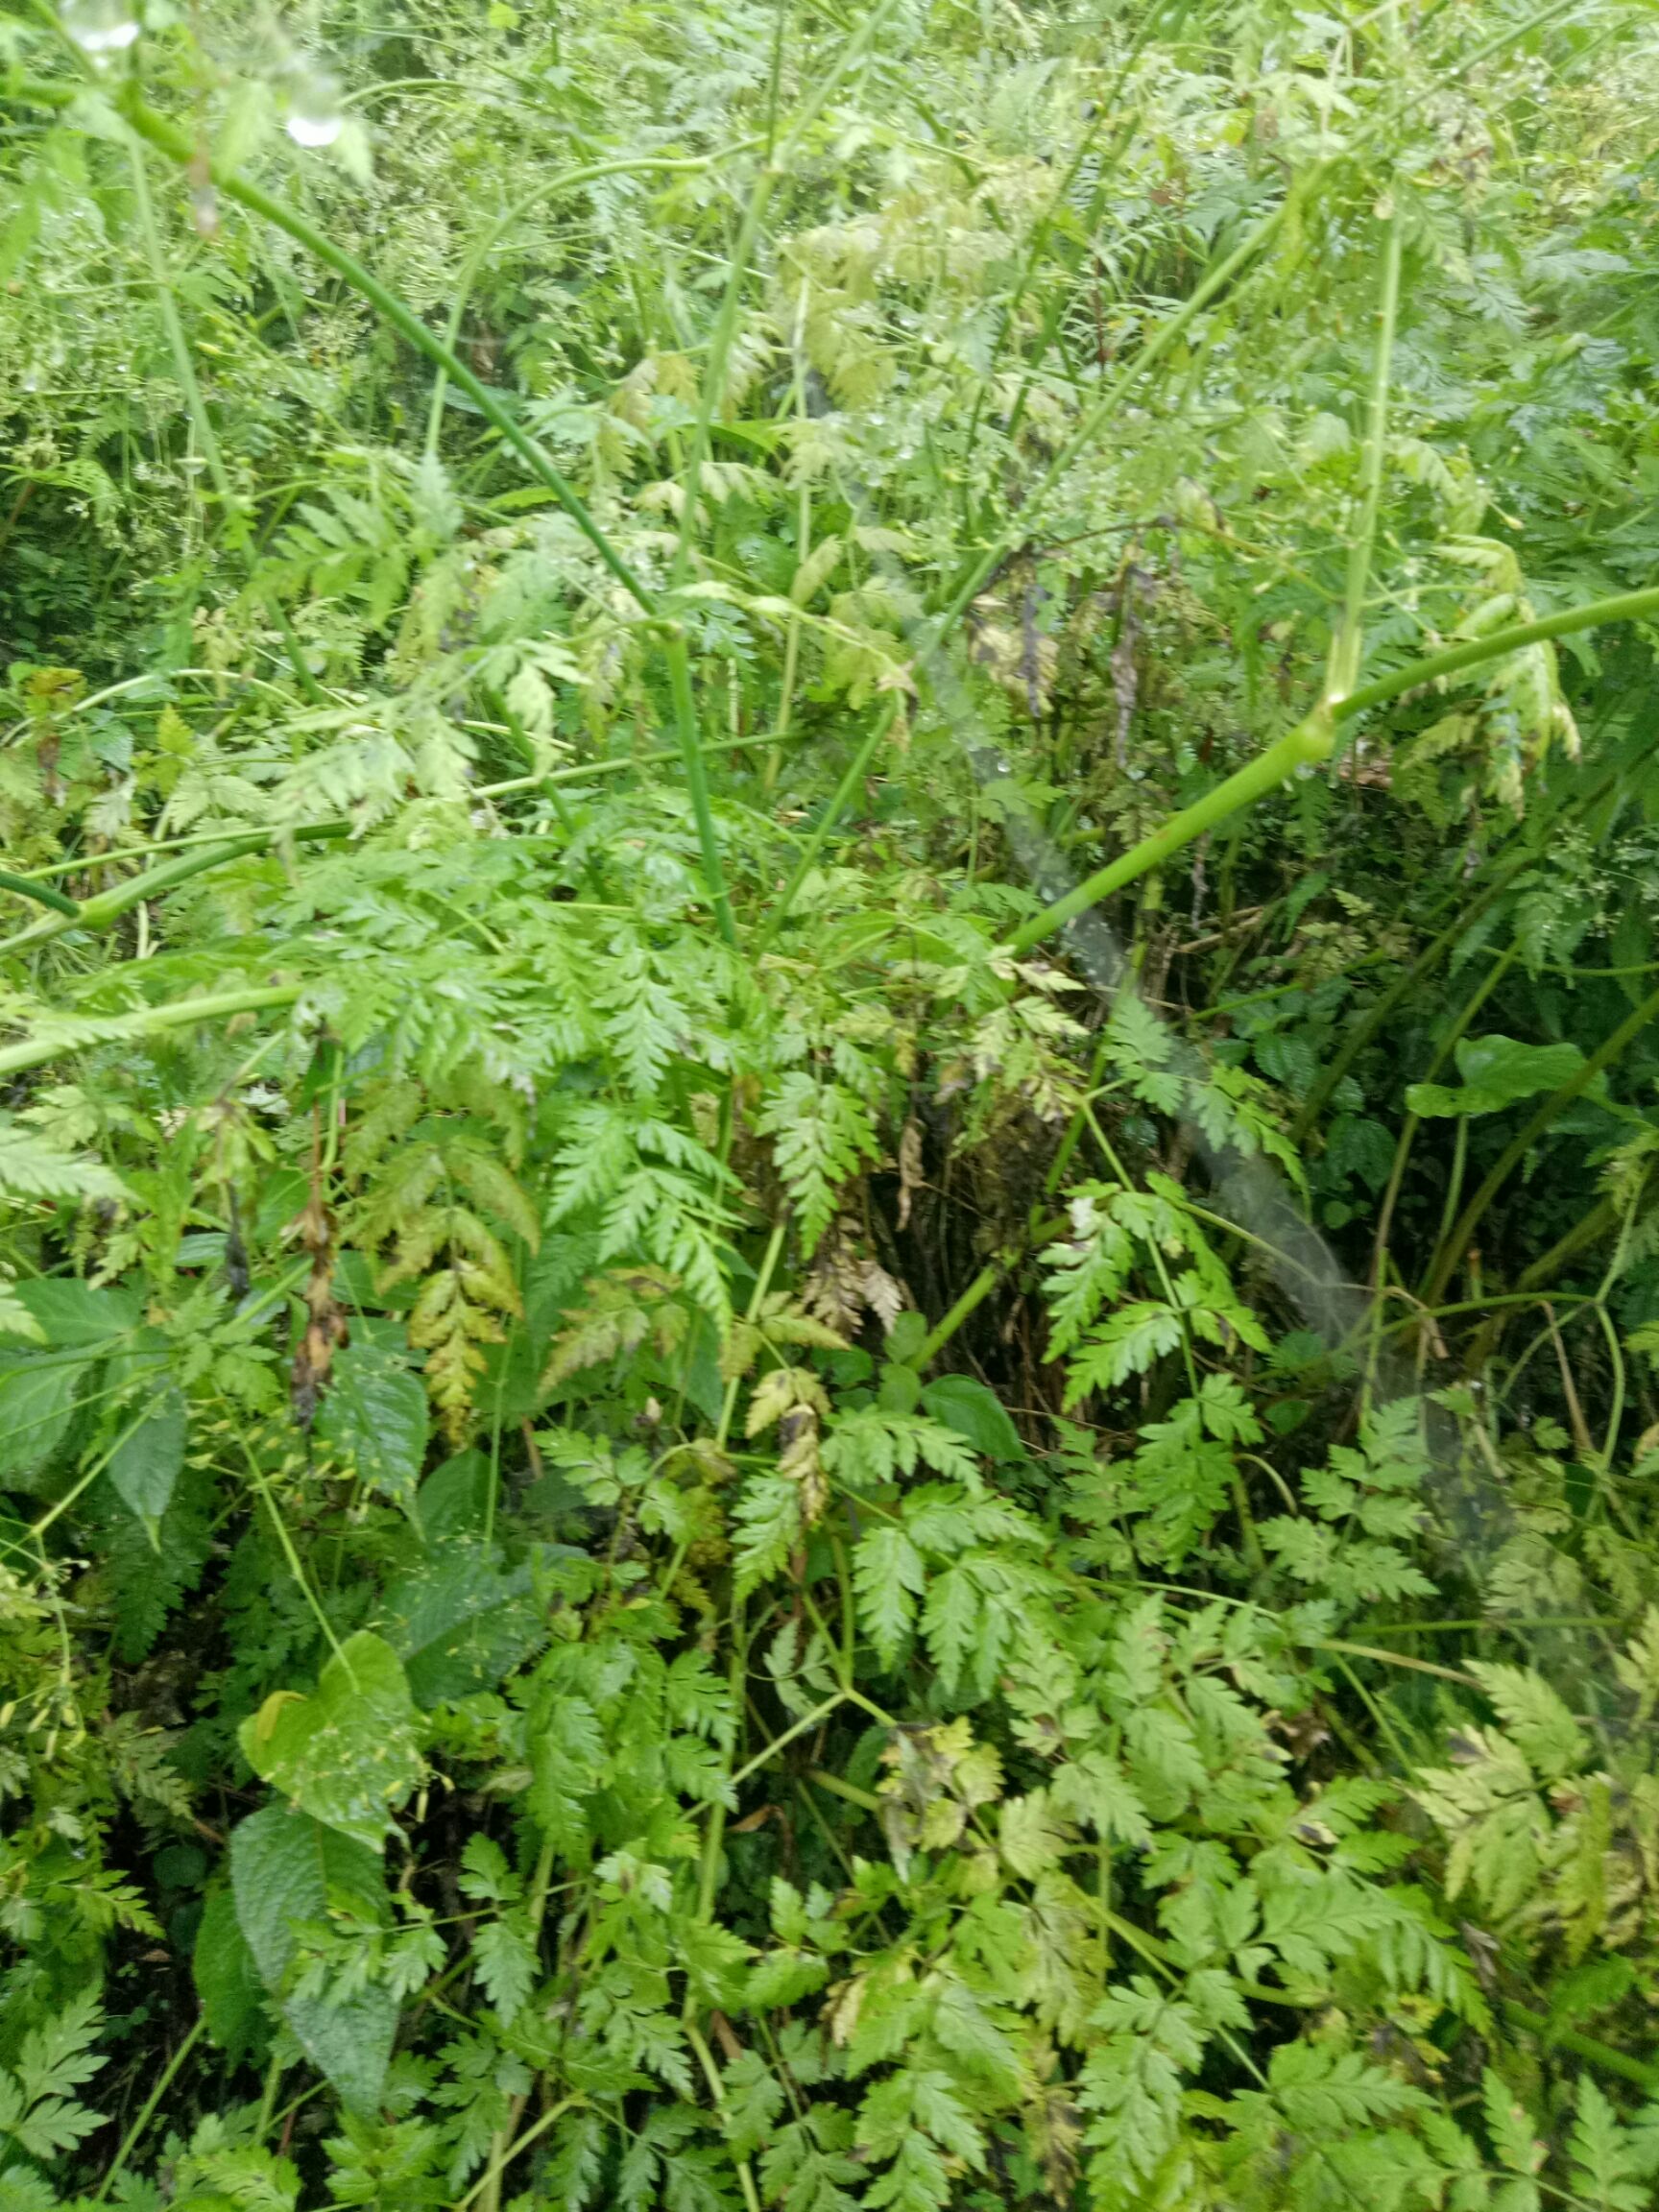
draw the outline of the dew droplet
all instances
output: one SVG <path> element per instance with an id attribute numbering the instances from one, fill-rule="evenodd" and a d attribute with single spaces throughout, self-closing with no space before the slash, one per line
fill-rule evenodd
<path id="1" fill-rule="evenodd" d="M 131 0 L 61 0 L 60 15 L 65 31 L 82 51 L 92 57 L 113 56 L 131 46 L 138 38 L 140 26 Z"/>
<path id="2" fill-rule="evenodd" d="M 329 146 L 338 139 L 344 125 L 338 82 L 327 72 L 308 64 L 300 64 L 291 74 L 286 130 L 291 138 L 301 147 L 316 149 Z"/>

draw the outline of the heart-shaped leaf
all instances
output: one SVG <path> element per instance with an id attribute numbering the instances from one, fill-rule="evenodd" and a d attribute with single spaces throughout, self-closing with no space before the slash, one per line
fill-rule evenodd
<path id="1" fill-rule="evenodd" d="M 401 1662 L 387 1643 L 371 1632 L 352 1636 L 324 1670 L 314 1695 L 277 1692 L 241 1726 L 239 1741 L 252 1768 L 318 1821 L 377 1851 L 392 1826 L 390 1812 L 406 1799 L 423 1773 L 418 1715 Z"/>
<path id="2" fill-rule="evenodd" d="M 1421 1118 L 1471 1118 L 1495 1113 L 1528 1096 L 1558 1090 L 1582 1069 L 1585 1056 L 1571 1042 L 1538 1046 L 1496 1033 L 1482 1038 L 1460 1041 L 1455 1052 L 1462 1083 L 1458 1088 L 1420 1082 L 1409 1087 L 1405 1097 L 1409 1110 Z"/>

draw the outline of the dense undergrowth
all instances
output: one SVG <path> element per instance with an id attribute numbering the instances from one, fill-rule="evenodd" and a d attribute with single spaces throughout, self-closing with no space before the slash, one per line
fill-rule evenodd
<path id="1" fill-rule="evenodd" d="M 1107 2212 L 1642 2212 L 1659 2181 L 1659 715 L 1651 652 L 1659 582 L 1659 46 L 1641 10 L 1154 0 L 1117 10 L 345 0 L 265 15 L 221 0 L 12 2 L 0 21 L 0 2205 L 868 2212 L 1057 2205 Z"/>

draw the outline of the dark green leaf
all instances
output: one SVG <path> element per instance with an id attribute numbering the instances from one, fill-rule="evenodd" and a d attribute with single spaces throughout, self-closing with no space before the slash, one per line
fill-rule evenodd
<path id="1" fill-rule="evenodd" d="M 336 1358 L 316 1422 L 316 1440 L 339 1455 L 366 1484 L 408 1508 L 413 1503 L 428 1440 L 428 1414 L 425 1390 L 421 1379 L 395 1347 L 371 1339 L 349 1343 Z"/>
<path id="2" fill-rule="evenodd" d="M 183 1462 L 188 1425 L 185 1402 L 177 1386 L 168 1383 L 135 1427 L 129 1426 L 117 1444 L 108 1463 L 108 1477 L 126 1504 L 145 1525 L 153 1527 L 166 1511 Z"/>
<path id="3" fill-rule="evenodd" d="M 925 1384 L 921 1400 L 926 1411 L 967 1440 L 979 1454 L 999 1463 L 1022 1460 L 1025 1455 L 1023 1446 L 1013 1422 L 993 1390 L 973 1377 L 948 1374 Z"/>
<path id="4" fill-rule="evenodd" d="M 267 2039 L 264 1988 L 254 1958 L 239 1923 L 234 1896 L 230 1887 L 222 1887 L 210 1891 L 203 1910 L 192 1958 L 194 1979 L 213 2041 L 234 2060 L 258 2052 Z"/>
<path id="5" fill-rule="evenodd" d="M 84 1366 L 60 1355 L 32 1358 L 27 1356 L 0 1354 L 0 1486 L 30 1490 L 53 1458 L 68 1431 Z"/>
<path id="6" fill-rule="evenodd" d="M 284 2000 L 285 1984 L 297 1947 L 296 1925 L 325 1920 L 331 1892 L 349 1904 L 357 1914 L 372 1921 L 386 1912 L 381 1866 L 375 1853 L 301 1813 L 271 1806 L 242 1821 L 231 1838 L 230 1854 L 236 1919 L 264 1985 L 280 2002 L 288 2024 L 306 2054 L 354 2109 L 369 2112 L 376 2105 L 385 2079 L 397 2021 L 397 2002 L 385 1988 L 373 1986 L 338 2000 Z"/>

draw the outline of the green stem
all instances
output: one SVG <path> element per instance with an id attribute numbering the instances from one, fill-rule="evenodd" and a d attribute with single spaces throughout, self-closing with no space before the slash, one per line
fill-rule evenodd
<path id="1" fill-rule="evenodd" d="M 757 1272 L 745 1316 L 747 1322 L 752 1325 L 757 1320 L 770 1286 L 771 1281 L 783 1247 L 787 1227 L 786 1221 L 781 1219 L 775 1223 Z M 735 1376 L 728 1381 L 714 1440 L 718 1449 L 724 1450 L 729 1439 L 741 1380 Z"/>
<path id="2" fill-rule="evenodd" d="M 587 2100 L 579 2095 L 573 2095 L 551 2106 L 512 2143 L 503 2147 L 492 2159 L 483 2176 L 456 2201 L 456 2212 L 466 2212 L 493 2188 L 498 2196 L 502 2176 L 507 2166 L 534 2142 L 538 2140 L 570 2109 L 585 2104 Z"/>
<path id="3" fill-rule="evenodd" d="M 1380 505 L 1387 423 L 1390 374 L 1399 300 L 1403 225 L 1392 207 L 1385 219 L 1382 283 L 1366 438 L 1361 474 L 1359 521 L 1351 548 L 1340 624 L 1333 643 L 1327 682 L 1327 699 L 1339 699 L 1352 688 L 1358 671 L 1362 647 L 1364 601 L 1370 573 Z"/>
<path id="4" fill-rule="evenodd" d="M 66 912 L 51 921 L 44 920 L 0 943 L 0 955 L 12 955 L 72 930 L 105 931 L 140 903 L 165 893 L 204 872 L 262 850 L 286 836 L 298 843 L 343 839 L 350 834 L 349 823 L 299 825 L 291 829 L 253 831 L 226 838 L 217 847 L 187 854 L 139 874 L 83 902 L 64 902 Z"/>
<path id="5" fill-rule="evenodd" d="M 317 1623 L 325 1641 L 335 1659 L 345 1661 L 345 1652 L 320 1599 L 307 1578 L 296 1546 L 276 1499 L 252 1449 L 244 1437 L 242 1446 L 251 1480 L 269 1515 L 285 1561 L 297 1586 Z M 346 1661 L 348 1675 L 351 1674 L 350 1664 Z"/>
<path id="6" fill-rule="evenodd" d="M 729 264 L 728 275 L 700 383 L 698 412 L 682 483 L 683 501 L 671 575 L 673 586 L 683 585 L 688 571 L 703 470 L 710 449 L 714 411 L 723 398 L 727 365 L 735 336 L 744 280 L 768 201 L 781 172 L 772 161 L 763 163 L 750 197 Z"/>
<path id="7" fill-rule="evenodd" d="M 458 343 L 461 325 L 481 267 L 515 224 L 532 208 L 561 193 L 613 175 L 648 172 L 698 171 L 709 168 L 732 155 L 751 149 L 757 141 L 748 140 L 703 156 L 635 156 L 589 163 L 545 180 L 508 208 L 482 237 L 464 263 L 445 330 L 445 346 L 453 354 Z M 447 369 L 440 366 L 434 382 L 425 443 L 426 453 L 436 456 L 448 381 Z"/>
<path id="8" fill-rule="evenodd" d="M 925 1369 L 979 1307 L 993 1292 L 1007 1271 L 1004 1262 L 995 1260 L 985 1265 L 925 1338 L 908 1363 L 919 1372 Z"/>
<path id="9" fill-rule="evenodd" d="M 927 651 L 935 647 L 1010 552 L 1033 535 L 1044 501 L 1079 456 L 1092 445 L 1141 379 L 1179 343 L 1199 314 L 1266 248 L 1284 221 L 1286 202 L 1257 225 L 1232 252 L 1209 272 L 1173 316 L 1141 348 L 1115 378 L 1058 452 L 1025 502 L 962 578 L 945 611 L 931 623 Z"/>
<path id="10" fill-rule="evenodd" d="M 1484 891 L 1456 913 L 1453 921 L 1415 959 L 1363 1015 L 1350 1025 L 1341 1048 L 1311 1088 L 1289 1131 L 1293 1141 L 1301 1142 L 1348 1070 L 1394 1010 L 1409 998 L 1423 978 L 1464 935 L 1498 898 L 1513 877 L 1532 861 L 1532 854 L 1525 852 L 1503 863 Z"/>
<path id="11" fill-rule="evenodd" d="M 500 399 L 414 311 L 354 257 L 296 208 L 273 197 L 231 166 L 213 162 L 210 172 L 216 189 L 285 232 L 372 304 L 409 343 L 444 371 L 450 382 L 465 393 L 502 438 L 560 501 L 613 575 L 623 585 L 643 613 L 655 615 L 659 601 L 623 559 L 574 489 Z M 199 150 L 194 138 L 167 117 L 149 108 L 132 88 L 124 88 L 118 99 L 121 112 L 132 131 L 183 168 L 197 158 Z M 67 106 L 76 95 L 69 86 L 29 81 L 15 87 L 16 96 L 55 107 Z"/>
<path id="12" fill-rule="evenodd" d="M 544 450 L 449 347 L 361 263 L 302 215 L 225 164 L 212 165 L 213 181 L 225 195 L 279 228 L 362 296 L 416 348 L 441 368 L 555 495 L 643 613 L 656 616 L 661 602 L 628 565 Z M 1193 320 L 1272 239 L 1285 216 L 1283 204 L 1222 260 L 1118 376 L 1056 456 L 1019 518 L 967 573 L 948 609 L 929 627 L 936 645 L 1005 554 L 1030 530 L 1033 510 L 1102 428 L 1138 380 L 1179 342 Z M 691 787 L 711 900 L 724 935 L 731 920 L 712 828 L 688 677 L 675 666 L 685 641 L 672 640 L 669 657 L 678 737 Z M 840 79 L 885 19 L 896 0 L 883 0 L 855 33 L 790 133 L 776 164 L 769 164 L 751 203 L 762 213 L 773 177 L 782 169 Z M 182 167 L 198 154 L 194 139 L 129 89 L 122 94 L 122 111 L 132 129 Z M 681 532 L 684 547 L 707 438 L 702 416 L 710 416 L 723 359 L 715 360 L 720 326 L 705 378 L 704 404 Z M 14 97 L 55 108 L 67 107 L 75 96 L 70 86 L 21 79 L 12 87 Z M 1217 820 L 1293 771 L 1303 758 L 1322 757 L 1331 750 L 1328 735 L 1321 748 L 1298 754 L 1285 769 L 1211 817 Z M 733 271 L 727 296 L 734 300 L 744 273 L 739 259 Z M 1238 773 L 1248 779 L 1262 764 Z M 1172 850 L 1190 839 L 1177 835 Z"/>
<path id="13" fill-rule="evenodd" d="M 717 2110 L 724 2114 L 726 2100 L 723 2082 L 706 2040 L 693 2020 L 687 2016 L 682 2024 L 709 2089 L 711 2099 Z M 733 2153 L 747 2212 L 761 2212 L 760 2200 L 751 2162 L 746 2154 Z"/>
<path id="14" fill-rule="evenodd" d="M 194 358 L 181 323 L 152 204 L 141 149 L 135 145 L 129 148 L 129 163 L 141 233 L 166 337 L 197 442 L 219 498 L 225 528 L 252 579 L 257 560 L 254 540 L 241 503 L 232 487 L 195 371 Z M 325 707 L 328 703 L 306 661 L 284 607 L 275 593 L 254 588 L 281 634 L 300 686 L 312 707 Z"/>
<path id="15" fill-rule="evenodd" d="M 529 774 L 500 782 L 473 787 L 475 797 L 491 799 L 550 785 L 583 782 L 592 779 L 679 760 L 682 757 L 679 748 L 655 749 L 636 755 L 620 755 L 594 761 L 569 763 L 547 771 Z M 705 754 L 719 751 L 763 748 L 786 742 L 797 733 L 784 727 L 774 731 L 706 738 L 701 747 Z"/>
<path id="16" fill-rule="evenodd" d="M 92 2200 L 96 2204 L 106 2201 L 111 2186 L 125 2169 L 133 2152 L 190 2053 L 205 2032 L 207 2022 L 205 2012 L 199 2015 L 186 2035 L 157 2078 L 149 2095 L 124 2138 Z"/>
<path id="17" fill-rule="evenodd" d="M 1602 1197 L 1547 1251 L 1526 1268 L 1516 1279 L 1517 1292 L 1531 1292 L 1548 1283 L 1578 1253 L 1599 1241 L 1621 1218 L 1621 1210 L 1612 1197 Z"/>
<path id="18" fill-rule="evenodd" d="M 987 1263 L 924 1339 L 907 1363 L 919 1372 L 925 1369 L 993 1291 L 1016 1262 L 1012 1255 Z M 1034 1245 L 1044 1244 L 1064 1233 L 1069 1224 L 1067 1215 L 1058 1215 L 1032 1224 L 1029 1241 Z"/>
<path id="19" fill-rule="evenodd" d="M 965 441 L 965 451 L 973 454 L 987 397 L 994 388 L 998 364 L 1061 212 L 1107 117 L 1120 115 L 1119 99 L 1142 50 L 1156 29 L 1166 40 L 1180 31 L 1191 0 L 1179 0 L 1166 26 L 1157 8 L 1150 9 L 1132 37 L 1127 52 L 1034 229 L 1013 292 L 1003 311 L 979 381 Z M 1098 165 L 1089 205 L 1076 233 L 1079 252 L 1090 247 L 1115 174 L 1141 120 L 1139 108 L 1132 108 L 1120 119 L 1118 131 Z M 1026 369 L 1008 419 L 1008 438 L 1013 438 L 1023 416 L 1031 386 L 1049 349 L 1064 302 L 1057 298 L 1046 315 L 1039 344 Z"/>
<path id="20" fill-rule="evenodd" d="M 813 1709 L 772 1741 L 762 1752 L 757 1754 L 729 1777 L 729 1787 L 733 1791 L 771 1761 L 781 1750 L 816 1727 L 845 1701 L 844 1693 L 838 1693 Z"/>
<path id="21" fill-rule="evenodd" d="M 1511 2001 L 1504 2001 L 1501 2009 L 1511 2023 L 1538 2034 L 1551 2046 L 1583 2058 L 1608 2073 L 1659 2094 L 1659 2066 L 1648 2065 L 1577 2031 L 1554 2027 L 1546 2016 Z"/>
<path id="22" fill-rule="evenodd" d="M 1372 1282 L 1374 1294 L 1382 1285 L 1388 1240 L 1394 1213 L 1408 1159 L 1421 1122 L 1417 1114 L 1407 1112 L 1400 1134 L 1380 1211 L 1373 1247 Z M 1422 1079 L 1426 1083 L 1432 1083 L 1479 1010 L 1498 986 L 1519 954 L 1518 948 L 1512 947 L 1500 953 L 1475 992 L 1467 999 L 1449 1031 L 1440 1040 Z"/>
<path id="23" fill-rule="evenodd" d="M 1191 805 L 1167 818 L 1161 828 L 1021 926 L 1008 942 L 1018 957 L 1130 882 L 1161 866 L 1170 855 L 1293 777 L 1301 767 L 1329 757 L 1334 742 L 1331 711 L 1322 707 Z"/>
<path id="24" fill-rule="evenodd" d="M 1462 1193 L 1467 1163 L 1469 1121 L 1468 1117 L 1459 1117 L 1456 1124 L 1452 1164 L 1435 1241 L 1431 1253 L 1430 1267 L 1431 1274 L 1455 1219 Z"/>
<path id="25" fill-rule="evenodd" d="M 252 2138 L 255 2145 L 262 2145 L 273 2123 L 276 2095 L 284 2070 L 280 2057 L 274 2053 L 268 2064 Z"/>
<path id="26" fill-rule="evenodd" d="M 710 447 L 714 412 L 723 400 L 727 366 L 733 346 L 751 255 L 772 193 L 805 139 L 805 135 L 849 70 L 864 53 L 897 5 L 897 0 L 880 0 L 844 44 L 833 66 L 821 77 L 776 156 L 764 159 L 754 183 L 730 260 L 727 276 L 701 379 L 698 413 L 683 480 L 684 499 L 671 575 L 676 587 L 684 582 L 688 567 L 702 474 Z"/>
<path id="27" fill-rule="evenodd" d="M 1650 587 L 1591 602 L 1473 639 L 1415 661 L 1355 691 L 1333 704 L 1333 715 L 1340 723 L 1402 694 L 1524 647 L 1604 624 L 1659 614 L 1659 587 Z"/>
<path id="28" fill-rule="evenodd" d="M 1016 954 L 1026 950 L 1119 888 L 1161 864 L 1172 853 L 1286 781 L 1302 765 L 1328 757 L 1334 746 L 1333 727 L 1407 691 L 1538 642 L 1605 623 L 1659 613 L 1659 587 L 1584 604 L 1534 622 L 1494 633 L 1427 659 L 1327 704 L 1191 806 L 1169 818 L 1158 830 L 1026 924 L 1009 941 Z M 1316 1094 L 1320 1104 L 1340 1077 L 1329 1070 Z M 1300 1129 L 1317 1109 L 1311 1097 L 1297 1124 Z M 1410 985 L 1404 977 L 1389 997 L 1395 1003 Z M 1449 934 L 1454 937 L 1469 926 L 1466 913 Z M 1347 1058 L 1359 1047 L 1351 1039 Z"/>
<path id="29" fill-rule="evenodd" d="M 73 922 L 79 918 L 81 909 L 77 902 L 63 894 L 44 884 L 35 882 L 0 869 L 0 889 L 47 907 Z"/>
<path id="30" fill-rule="evenodd" d="M 691 799 L 705 878 L 720 935 L 729 947 L 736 945 L 736 932 L 729 900 L 712 810 L 711 796 L 702 746 L 690 671 L 688 648 L 683 631 L 676 629 L 667 640 L 666 652 L 676 735 Z"/>
<path id="31" fill-rule="evenodd" d="M 1494 1197 L 1535 1142 L 1659 1014 L 1659 992 L 1653 993 L 1639 1005 L 1569 1080 L 1547 1097 L 1501 1155 L 1455 1222 L 1423 1295 L 1428 1305 L 1437 1304 Z"/>
<path id="32" fill-rule="evenodd" d="M 1548 0 L 1546 5 L 1522 21 L 1490 37 L 1454 64 L 1459 73 L 1472 70 L 1496 54 L 1516 44 L 1535 31 L 1579 5 L 1579 0 Z"/>
<path id="33" fill-rule="evenodd" d="M 1479 1679 L 1465 1671 L 1448 1668 L 1372 1646 L 1329 1637 L 1310 1636 L 1302 1640 L 1309 1647 L 1359 1657 L 1428 1674 L 1472 1688 L 1480 1689 Z"/>
<path id="34" fill-rule="evenodd" d="M 733 251 L 702 376 L 697 418 L 682 483 L 682 511 L 670 579 L 672 588 L 683 587 L 688 573 L 703 470 L 710 448 L 714 412 L 723 400 L 727 366 L 734 340 L 749 262 L 773 190 L 810 126 L 854 60 L 868 45 L 898 0 L 882 0 L 856 30 L 797 120 L 778 158 L 763 162 L 751 193 Z M 668 661 L 676 734 L 689 789 L 707 879 L 719 931 L 728 945 L 735 946 L 736 934 L 724 881 L 684 632 L 676 629 L 669 639 Z"/>
<path id="35" fill-rule="evenodd" d="M 297 983 L 253 988 L 218 995 L 188 998 L 88 1022 L 94 1033 L 83 1042 L 88 1046 L 131 1040 L 140 1042 L 172 1029 L 228 1019 L 238 1014 L 292 1005 L 301 997 L 303 986 Z M 36 1038 L 0 1049 L 0 1078 L 46 1064 L 84 1047 L 73 1038 Z"/>
<path id="36" fill-rule="evenodd" d="M 867 773 L 876 752 L 896 718 L 897 700 L 890 701 L 863 740 L 815 826 L 806 846 L 777 904 L 762 927 L 757 950 L 765 950 L 787 917 L 805 880 L 816 865 L 830 833 Z"/>
<path id="37" fill-rule="evenodd" d="M 204 865 L 214 866 L 286 839 L 299 843 L 349 838 L 355 828 L 349 820 L 295 824 L 280 829 L 242 832 L 209 831 L 115 849 L 104 854 L 82 855 L 49 864 L 15 880 L 31 896 L 36 884 L 49 875 L 69 873 L 152 854 L 220 847 Z M 573 763 L 471 788 L 474 798 L 492 799 L 671 763 L 682 757 L 677 747 Z M 787 742 L 798 733 L 788 729 L 706 740 L 704 752 L 763 748 Z M 137 897 L 148 899 L 168 886 L 147 877 Z M 0 944 L 0 954 L 17 949 L 18 939 Z M 78 918 L 84 921 L 85 906 L 74 909 Z M 127 911 L 132 900 L 110 913 Z"/>

